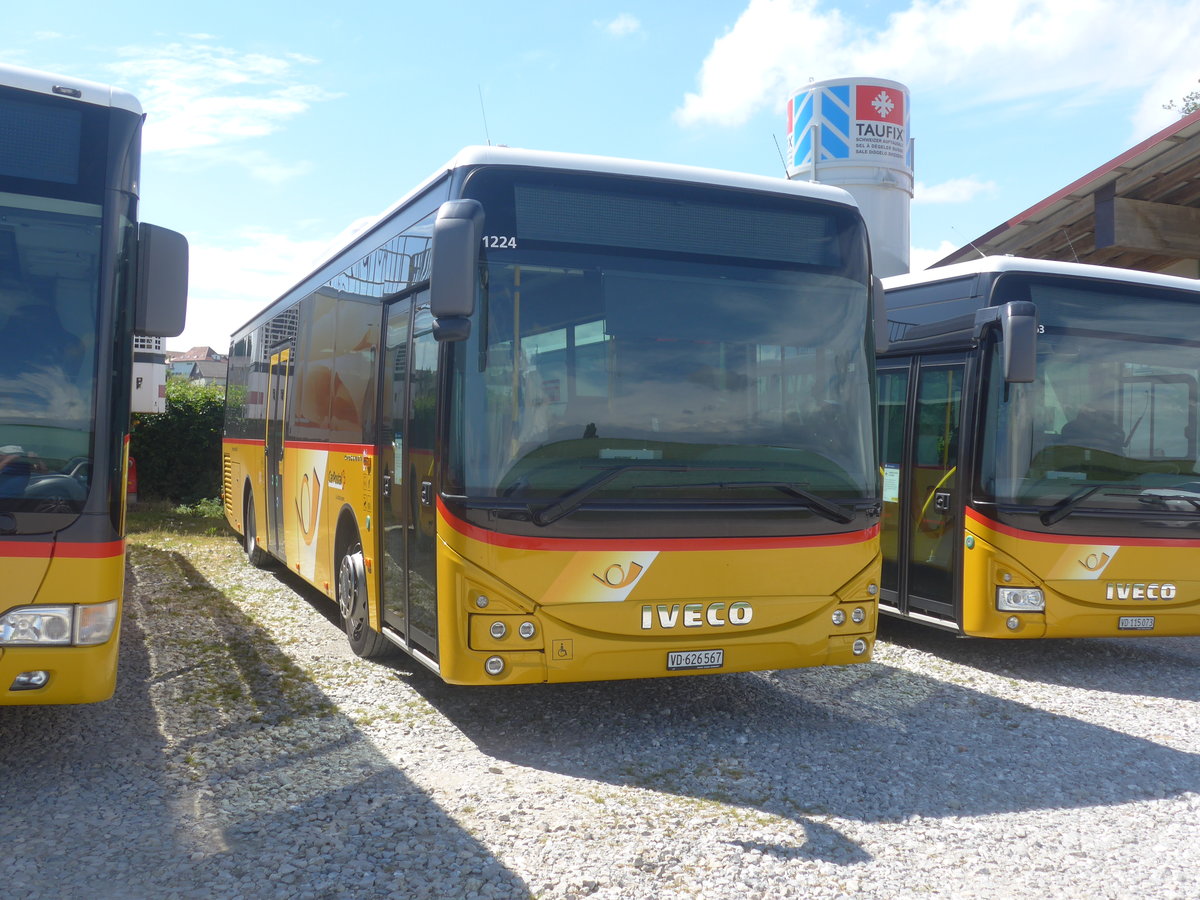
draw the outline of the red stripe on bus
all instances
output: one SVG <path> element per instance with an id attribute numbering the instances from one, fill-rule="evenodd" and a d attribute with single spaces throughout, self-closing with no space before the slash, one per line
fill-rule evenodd
<path id="1" fill-rule="evenodd" d="M 0 543 L 0 558 L 45 558 L 100 559 L 118 557 L 124 552 L 124 540 L 96 543 L 60 542 L 10 542 Z"/>
<path id="2" fill-rule="evenodd" d="M 864 543 L 876 537 L 879 532 L 879 525 L 855 532 L 810 536 L 724 538 L 630 539 L 586 539 L 543 538 L 509 535 L 480 528 L 452 515 L 439 497 L 437 503 L 439 512 L 451 528 L 467 537 L 490 545 L 523 550 L 576 551 L 621 549 L 625 550 L 694 551 L 782 549 L 797 549 L 842 546 Z"/>
<path id="3" fill-rule="evenodd" d="M 987 517 L 968 507 L 965 512 L 968 518 L 983 526 L 1009 537 L 1038 542 L 1058 544 L 1108 544 L 1141 547 L 1200 548 L 1200 540 L 1135 538 L 1112 535 L 1054 535 L 1027 531 L 1002 524 Z"/>

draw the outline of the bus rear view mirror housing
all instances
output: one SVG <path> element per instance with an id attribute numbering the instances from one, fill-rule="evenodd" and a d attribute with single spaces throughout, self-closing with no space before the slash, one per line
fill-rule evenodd
<path id="1" fill-rule="evenodd" d="M 1004 376 L 1006 383 L 1032 383 L 1036 378 L 1037 311 L 1035 304 L 1029 301 L 1011 301 L 1003 305 L 981 309 L 976 313 L 975 328 L 975 338 L 979 340 L 990 326 L 998 327 L 1002 344 Z"/>
<path id="2" fill-rule="evenodd" d="M 484 212 L 481 204 L 473 199 L 447 201 L 441 205 L 434 223 L 430 272 L 430 310 L 435 319 L 434 335 L 439 340 L 465 340 L 470 334 L 470 317 L 474 312 Z"/>
<path id="3" fill-rule="evenodd" d="M 185 326 L 188 280 L 188 242 L 182 234 L 156 225 L 140 222 L 138 234 L 137 279 L 133 332 L 138 335 L 154 337 L 175 337 L 181 334 Z"/>

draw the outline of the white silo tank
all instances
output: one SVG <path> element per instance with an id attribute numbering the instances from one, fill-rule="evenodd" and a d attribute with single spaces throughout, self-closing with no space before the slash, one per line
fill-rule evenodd
<path id="1" fill-rule="evenodd" d="M 869 229 L 874 273 L 880 277 L 908 273 L 910 256 L 910 206 L 913 190 L 912 142 L 909 135 L 909 94 L 904 84 L 877 78 L 841 78 L 810 83 L 793 94 L 788 103 L 788 141 L 787 170 L 789 179 L 817 181 L 846 189 L 858 203 Z"/>

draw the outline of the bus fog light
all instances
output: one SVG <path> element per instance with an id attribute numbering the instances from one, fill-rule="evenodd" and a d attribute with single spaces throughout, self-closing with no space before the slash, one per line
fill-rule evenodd
<path id="1" fill-rule="evenodd" d="M 867 650 L 868 646 L 866 641 L 862 639 L 856 639 L 851 648 L 854 655 L 859 656 L 863 655 Z"/>
<path id="2" fill-rule="evenodd" d="M 1011 631 L 1016 631 L 1020 626 L 1020 619 L 1016 616 L 1011 616 L 1007 619 L 1006 624 L 1007 628 Z"/>
<path id="3" fill-rule="evenodd" d="M 490 625 L 489 632 L 492 638 L 496 640 L 502 640 L 507 634 L 508 629 L 505 623 L 501 621 L 495 621 Z"/>
<path id="4" fill-rule="evenodd" d="M 26 672 L 19 673 L 10 687 L 10 691 L 16 691 L 35 690 L 43 687 L 49 682 L 50 676 L 48 672 L 43 670 L 35 670 Z"/>
<path id="5" fill-rule="evenodd" d="M 835 626 L 842 626 L 846 620 L 846 615 L 843 609 L 836 609 L 832 614 L 832 621 Z"/>
<path id="6" fill-rule="evenodd" d="M 80 645 L 96 645 L 105 643 L 112 635 L 117 622 L 117 601 L 113 600 L 100 604 L 79 606 L 77 610 L 75 644 Z"/>
<path id="7" fill-rule="evenodd" d="M 524 621 L 519 625 L 518 632 L 520 637 L 527 640 L 533 638 L 536 632 L 536 627 L 534 623 L 530 621 Z"/>
<path id="8" fill-rule="evenodd" d="M 0 617 L 0 644 L 27 645 L 70 645 L 72 637 L 74 615 L 72 606 L 31 606 L 11 610 Z"/>
<path id="9" fill-rule="evenodd" d="M 485 662 L 485 670 L 489 675 L 496 676 L 501 674 L 504 669 L 504 662 L 502 658 L 498 656 L 491 656 Z"/>
<path id="10" fill-rule="evenodd" d="M 1045 608 L 1044 596 L 1041 589 L 1031 588 L 1017 588 L 999 587 L 997 591 L 997 607 L 998 611 L 1023 612 L 1042 612 Z"/>
<path id="11" fill-rule="evenodd" d="M 866 618 L 866 613 L 864 609 L 860 607 L 856 607 L 851 614 L 851 619 L 853 623 L 860 624 L 864 622 Z"/>

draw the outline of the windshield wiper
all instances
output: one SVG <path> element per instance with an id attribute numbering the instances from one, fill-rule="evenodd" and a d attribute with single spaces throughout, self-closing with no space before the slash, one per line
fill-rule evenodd
<path id="1" fill-rule="evenodd" d="M 607 468 L 575 488 L 562 495 L 553 503 L 532 514 L 531 521 L 537 526 L 546 526 L 577 510 L 588 496 L 625 473 L 631 471 L 656 471 L 687 472 L 694 471 L 696 467 L 689 465 L 668 465 L 644 463 L 628 463 Z"/>
<path id="2" fill-rule="evenodd" d="M 792 482 L 762 481 L 758 482 L 729 482 L 693 483 L 666 485 L 639 485 L 638 487 L 649 489 L 676 489 L 697 488 L 720 489 L 761 488 L 774 489 L 798 499 L 803 500 L 805 505 L 823 517 L 842 524 L 848 524 L 854 520 L 854 513 L 844 507 L 807 490 L 799 484 Z"/>
<path id="3" fill-rule="evenodd" d="M 1187 512 L 1186 508 L 1181 510 L 1174 504 L 1181 503 L 1191 504 L 1194 512 L 1200 512 L 1200 494 L 1190 491 L 1174 489 L 1150 489 L 1142 492 L 1138 499 L 1142 503 L 1161 507 L 1174 511 Z"/>
<path id="4" fill-rule="evenodd" d="M 575 488 L 560 496 L 557 500 L 531 515 L 531 521 L 537 526 L 546 526 L 576 511 L 589 496 L 621 475 L 631 471 L 680 472 L 735 470 L 755 471 L 755 468 L 733 465 L 719 465 L 628 463 L 607 468 Z M 816 513 L 839 524 L 848 524 L 854 520 L 855 513 L 810 491 L 797 483 L 780 481 L 761 481 L 757 482 L 730 482 L 635 485 L 633 489 L 665 489 L 714 488 L 718 489 L 771 488 L 801 500 Z"/>
<path id="5" fill-rule="evenodd" d="M 1040 514 L 1040 519 L 1043 525 L 1048 526 L 1052 525 L 1072 514 L 1079 505 L 1093 495 L 1102 490 L 1115 488 L 1127 490 L 1135 490 L 1128 483 L 1099 483 L 1092 485 L 1087 485 L 1068 495 Z"/>

